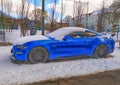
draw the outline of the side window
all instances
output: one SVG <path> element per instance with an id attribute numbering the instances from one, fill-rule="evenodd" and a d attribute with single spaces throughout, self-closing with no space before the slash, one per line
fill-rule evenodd
<path id="1" fill-rule="evenodd" d="M 86 36 L 85 32 L 75 32 L 68 34 L 71 36 L 69 37 L 76 38 L 81 38 L 86 37 Z"/>
<path id="2" fill-rule="evenodd" d="M 86 36 L 89 37 L 95 37 L 97 35 L 95 33 L 88 31 L 86 31 Z"/>

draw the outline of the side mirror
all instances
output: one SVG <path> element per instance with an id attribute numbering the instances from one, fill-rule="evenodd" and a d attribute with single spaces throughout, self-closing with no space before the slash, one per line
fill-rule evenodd
<path id="1" fill-rule="evenodd" d="M 68 35 L 64 36 L 63 40 L 66 40 L 72 38 Z"/>
<path id="2" fill-rule="evenodd" d="M 111 37 L 114 37 L 115 35 L 115 33 L 111 34 Z"/>

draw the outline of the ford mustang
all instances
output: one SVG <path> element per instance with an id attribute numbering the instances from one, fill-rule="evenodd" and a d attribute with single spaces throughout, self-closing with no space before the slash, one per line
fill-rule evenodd
<path id="1" fill-rule="evenodd" d="M 10 58 L 13 60 L 20 61 L 28 61 L 33 64 L 34 63 L 45 62 L 48 60 L 50 60 L 58 58 L 74 57 L 77 56 L 87 56 L 97 58 L 102 58 L 106 57 L 106 56 L 114 51 L 115 42 L 114 41 L 111 37 L 106 37 L 101 34 L 91 30 L 83 28 L 77 27 L 64 27 L 45 35 L 47 36 L 37 35 L 33 36 L 29 36 L 17 39 L 14 44 L 11 51 L 13 54 L 14 55 Z"/>

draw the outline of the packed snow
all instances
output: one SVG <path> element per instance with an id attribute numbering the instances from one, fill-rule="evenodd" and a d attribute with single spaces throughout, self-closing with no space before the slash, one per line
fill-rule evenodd
<path id="1" fill-rule="evenodd" d="M 120 49 L 117 43 L 116 46 L 114 53 L 110 54 L 114 57 L 107 58 L 93 59 L 85 59 L 69 61 L 59 62 L 61 61 L 57 62 L 42 63 L 34 64 L 15 64 L 11 62 L 11 58 L 10 60 L 12 53 L 11 55 L 10 51 L 12 47 L 11 46 L 1 47 L 0 48 L 0 81 L 0 85 L 18 85 L 20 84 L 31 83 L 45 80 L 52 79 L 61 78 L 75 76 L 80 76 L 90 74 L 95 74 L 95 73 L 107 71 L 112 70 L 120 69 L 120 59 L 119 52 L 120 54 Z M 48 39 L 45 37 L 40 35 L 42 33 L 36 33 L 39 34 L 35 36 L 31 36 L 25 37 L 20 38 L 20 32 L 17 30 L 13 30 L 15 31 L 8 33 L 7 31 L 6 36 L 6 41 L 10 42 L 14 42 L 14 44 L 22 44 L 29 41 L 33 40 Z M 74 30 L 69 30 L 69 28 L 65 30 L 61 29 L 60 28 L 59 32 L 55 31 L 55 32 L 49 34 L 49 36 L 56 36 L 56 39 L 61 39 L 64 37 L 62 36 L 57 35 L 61 33 L 62 33 L 62 35 L 66 34 L 67 30 L 68 31 L 70 32 Z M 81 29 L 79 30 L 85 31 L 85 29 Z M 112 35 L 111 34 L 111 33 L 107 35 L 106 36 Z M 15 41 L 15 38 L 17 38 L 19 39 Z M 116 39 L 116 36 L 113 38 Z M 78 31 L 77 27 L 76 30 L 77 31 Z M 36 37 L 37 36 L 39 37 Z"/>
<path id="2" fill-rule="evenodd" d="M 61 61 L 55 62 L 42 63 L 34 64 L 15 64 L 11 62 L 10 58 L 12 54 L 10 53 L 11 47 L 9 46 L 4 47 L 0 47 L 0 81 L 0 85 L 17 85 L 22 84 L 36 82 L 51 79 L 61 78 L 75 76 L 80 76 L 90 74 L 95 74 L 95 73 L 107 71 L 112 70 L 120 69 L 120 57 L 119 52 L 120 54 L 120 49 L 117 43 L 116 46 L 114 53 L 110 54 L 115 57 L 105 58 L 95 59 L 89 58 L 91 59 L 85 59 L 69 61 L 59 62 Z"/>
<path id="3" fill-rule="evenodd" d="M 18 38 L 12 43 L 15 45 L 20 45 L 30 41 L 37 40 L 48 40 L 48 38 L 44 36 L 40 35 L 32 35 L 34 36 L 29 36 Z"/>
<path id="4" fill-rule="evenodd" d="M 22 40 L 23 36 L 21 34 L 20 30 L 19 29 L 17 30 L 13 30 L 9 32 L 10 31 L 5 31 L 5 42 L 14 43 L 15 43 L 15 40 L 19 39 L 17 38 L 21 38 Z M 37 30 L 37 31 L 36 35 L 39 36 L 40 35 L 41 37 L 42 31 Z M 24 37 L 30 36 L 30 31 L 29 29 L 26 33 L 26 36 Z M 0 41 L 3 41 L 3 35 L 0 35 Z M 48 32 L 49 31 L 45 30 L 45 34 L 48 34 Z M 42 38 L 43 38 L 43 37 L 42 36 Z M 40 37 L 40 39 L 41 39 L 41 38 Z M 16 42 L 17 42 L 18 41 L 16 41 Z"/>
<path id="5" fill-rule="evenodd" d="M 53 32 L 48 34 L 48 36 L 49 36 L 56 39 L 57 40 L 62 40 L 64 37 L 66 35 L 73 32 L 77 31 L 81 31 L 85 32 L 87 29 L 79 27 L 64 27 L 62 28 L 57 30 Z"/>

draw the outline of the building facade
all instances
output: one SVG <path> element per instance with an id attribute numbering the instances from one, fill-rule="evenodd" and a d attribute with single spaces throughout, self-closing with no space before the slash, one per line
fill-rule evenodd
<path id="1" fill-rule="evenodd" d="M 81 18 L 81 22 L 82 26 L 83 27 L 96 31 L 98 31 L 98 29 L 101 29 L 101 33 L 103 31 L 113 31 L 111 30 L 115 29 L 114 31 L 117 29 L 113 27 L 115 26 L 113 25 L 115 25 L 119 26 L 119 30 L 120 28 L 120 17 L 119 17 L 118 18 L 117 20 L 114 19 L 113 12 L 109 10 L 104 10 L 106 11 L 102 14 L 101 15 L 101 11 L 95 11 L 87 15 L 83 15 Z M 101 28 L 98 28 L 98 25 L 101 24 Z M 117 15 L 120 16 L 120 13 L 117 13 L 119 14 Z M 101 23 L 100 21 L 101 19 Z"/>

